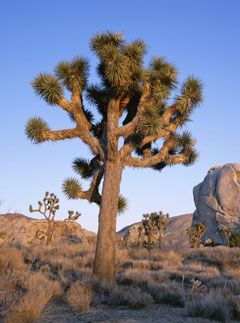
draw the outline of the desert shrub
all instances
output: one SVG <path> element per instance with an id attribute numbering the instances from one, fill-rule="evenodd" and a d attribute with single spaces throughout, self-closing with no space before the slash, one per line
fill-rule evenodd
<path id="1" fill-rule="evenodd" d="M 130 259 L 137 260 L 141 260 L 148 259 L 149 257 L 149 251 L 147 249 L 143 248 L 130 248 L 128 252 L 129 256 Z"/>
<path id="2" fill-rule="evenodd" d="M 229 247 L 240 247 L 240 233 L 232 233 L 230 237 L 229 238 L 229 243 L 228 241 Z"/>
<path id="3" fill-rule="evenodd" d="M 235 319 L 239 321 L 240 321 L 240 297 L 238 296 L 233 296 L 231 299 L 232 311 L 232 315 L 233 319 Z"/>
<path id="4" fill-rule="evenodd" d="M 173 267 L 177 267 L 181 265 L 181 261 L 182 259 L 181 255 L 178 254 L 172 250 L 169 251 L 164 253 L 163 256 L 163 262 L 164 266 Z"/>
<path id="5" fill-rule="evenodd" d="M 128 269 L 123 273 L 122 273 L 118 276 L 118 280 L 119 284 L 123 284 L 128 285 L 132 284 L 140 287 L 144 287 L 152 279 L 151 277 L 151 273 L 148 271 L 144 271 L 136 269 Z"/>
<path id="6" fill-rule="evenodd" d="M 205 283 L 208 288 L 215 289 L 221 289 L 225 291 L 230 291 L 228 292 L 234 295 L 235 295 L 239 294 L 240 288 L 240 282 L 239 280 L 223 278 L 224 277 L 216 277 L 211 279 L 210 279 L 207 281 Z"/>
<path id="7" fill-rule="evenodd" d="M 179 269 L 180 271 L 184 273 L 185 272 L 191 273 L 196 275 L 200 275 L 202 274 L 205 276 L 212 277 L 216 277 L 220 275 L 219 269 L 217 267 L 213 266 L 207 266 L 203 264 L 196 262 L 191 262 L 191 263 L 184 265 L 182 265 Z"/>
<path id="8" fill-rule="evenodd" d="M 131 268 L 132 269 L 134 265 L 134 262 L 132 260 L 128 260 L 122 263 L 120 268 L 123 269 L 130 269 Z"/>
<path id="9" fill-rule="evenodd" d="M 207 265 L 212 265 L 217 267 L 220 269 L 224 269 L 225 267 L 232 268 L 240 268 L 240 256 L 239 249 L 237 248 L 230 248 L 222 246 L 217 246 L 219 247 L 210 248 L 206 247 L 199 250 L 188 250 L 184 255 L 185 263 L 186 261 L 188 262 L 192 261 L 196 262 L 200 262 Z"/>
<path id="10" fill-rule="evenodd" d="M 225 267 L 224 269 L 224 273 L 227 278 L 233 279 L 240 280 L 240 268 L 231 268 Z"/>
<path id="11" fill-rule="evenodd" d="M 127 306 L 133 308 L 141 308 L 146 306 L 152 303 L 153 301 L 152 297 L 148 293 L 144 292 L 138 287 L 131 286 L 129 287 L 122 287 L 114 288 L 109 295 L 110 296 L 106 299 L 106 303 L 109 305 L 122 306 Z"/>
<path id="12" fill-rule="evenodd" d="M 82 312 L 86 312 L 90 310 L 90 304 L 92 300 L 93 294 L 91 288 L 87 286 L 83 286 L 78 282 L 74 282 L 76 283 L 72 284 L 68 292 L 67 293 L 67 300 L 70 305 L 76 309 Z"/>
<path id="13" fill-rule="evenodd" d="M 229 301 L 226 297 L 222 296 L 219 290 L 217 291 L 212 290 L 209 294 L 202 296 L 198 294 L 192 294 L 189 298 L 186 303 L 186 315 L 192 317 L 201 317 L 213 320 L 218 320 L 223 322 L 227 322 L 231 316 L 231 305 Z"/>
<path id="14" fill-rule="evenodd" d="M 26 323 L 31 322 L 35 319 L 39 318 L 45 305 L 54 297 L 59 296 L 62 292 L 60 285 L 56 282 L 52 282 L 47 279 L 44 275 L 40 273 L 29 275 L 28 279 L 25 282 L 27 288 L 27 292 L 21 297 L 19 301 L 14 304 L 14 306 L 11 306 L 7 315 L 6 321 L 10 323 L 19 322 Z"/>
<path id="15" fill-rule="evenodd" d="M 116 250 L 116 263 L 117 265 L 121 264 L 126 261 L 129 260 L 129 256 L 128 249 L 125 248 L 125 249 L 117 247 Z"/>
<path id="16" fill-rule="evenodd" d="M 11 248 L 7 247 L 5 248 L 1 248 L 0 251 L 0 274 L 6 271 L 6 270 L 14 272 L 12 271 L 26 272 L 28 268 L 28 265 L 24 262 L 24 258 L 22 253 L 21 250 L 15 249 L 17 248 Z"/>
<path id="17" fill-rule="evenodd" d="M 153 262 L 152 260 L 150 263 L 149 261 L 149 270 L 156 271 L 162 270 L 163 268 L 163 263 L 158 261 Z"/>
<path id="18" fill-rule="evenodd" d="M 178 284 L 175 282 L 171 282 L 159 284 L 153 282 L 149 282 L 147 286 L 147 290 L 148 292 L 153 298 L 156 302 L 161 303 L 169 304 L 177 306 L 184 306 L 185 300 L 185 292 L 183 288 L 180 284 Z"/>
<path id="19" fill-rule="evenodd" d="M 169 280 L 169 272 L 168 272 L 164 270 L 157 270 L 159 271 L 154 271 L 150 272 L 151 279 L 155 282 L 161 283 L 165 282 Z"/>

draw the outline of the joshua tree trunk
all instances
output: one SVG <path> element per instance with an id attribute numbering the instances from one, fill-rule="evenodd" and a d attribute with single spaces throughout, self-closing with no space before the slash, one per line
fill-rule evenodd
<path id="1" fill-rule="evenodd" d="M 49 245 L 52 240 L 53 233 L 55 228 L 53 227 L 55 227 L 55 223 L 54 220 L 48 220 L 48 225 L 47 236 L 46 245 Z"/>
<path id="2" fill-rule="evenodd" d="M 159 248 L 161 251 L 162 247 L 162 233 L 160 229 L 159 234 Z"/>
<path id="3" fill-rule="evenodd" d="M 105 168 L 105 174 L 103 186 L 101 208 L 100 206 L 99 219 L 98 234 L 95 258 L 94 265 L 94 274 L 102 280 L 106 280 L 114 285 L 115 281 L 115 257 L 116 235 L 116 217 L 118 209 L 118 203 L 120 188 L 121 177 L 123 168 L 120 162 L 113 161 L 107 161 Z"/>
<path id="4" fill-rule="evenodd" d="M 151 253 L 152 245 L 152 230 L 150 229 L 148 236 L 148 249 L 149 253 Z"/>

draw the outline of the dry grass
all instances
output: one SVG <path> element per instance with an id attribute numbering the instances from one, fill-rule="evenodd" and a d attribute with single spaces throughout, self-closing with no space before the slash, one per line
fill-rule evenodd
<path id="1" fill-rule="evenodd" d="M 26 323 L 31 322 L 35 319 L 39 318 L 45 305 L 53 298 L 62 294 L 62 290 L 58 282 L 52 282 L 41 273 L 40 273 L 30 275 L 25 283 L 26 285 L 27 291 L 20 299 L 9 311 L 7 315 L 7 322 L 19 322 Z"/>
<path id="2" fill-rule="evenodd" d="M 79 282 L 75 282 L 77 283 L 72 284 L 68 292 L 67 293 L 67 299 L 69 304 L 77 310 L 78 310 L 82 312 L 88 312 L 90 309 L 90 304 L 92 300 L 93 296 L 92 290 L 87 286 L 82 286 Z"/>
<path id="3" fill-rule="evenodd" d="M 121 306 L 125 306 L 137 309 L 140 308 L 144 307 L 152 303 L 153 301 L 151 295 L 143 291 L 138 287 L 131 286 L 129 287 L 122 287 L 114 288 L 110 293 L 108 296 L 107 300 L 105 300 L 106 303 L 110 305 Z"/>
<path id="4" fill-rule="evenodd" d="M 44 308 L 52 300 L 57 297 L 69 302 L 71 306 L 80 311 L 88 311 L 96 305 L 113 306 L 125 306 L 135 308 L 147 306 L 153 302 L 160 303 L 165 303 L 176 306 L 185 306 L 187 315 L 225 321 L 232 319 L 240 320 L 240 256 L 239 249 L 222 247 L 193 250 L 188 250 L 185 254 L 181 255 L 173 251 L 164 252 L 156 250 L 149 251 L 145 249 L 132 248 L 126 249 L 118 247 L 116 264 L 118 285 L 114 288 L 92 276 L 92 270 L 95 248 L 94 244 L 82 244 L 59 243 L 47 246 L 43 245 L 27 247 L 16 244 L 0 248 L 0 319 L 4 318 L 5 322 L 31 322 L 41 316 Z"/>
<path id="5" fill-rule="evenodd" d="M 147 286 L 147 290 L 156 302 L 170 304 L 176 306 L 184 306 L 185 302 L 185 292 L 183 287 L 181 284 L 174 282 L 169 282 L 158 284 L 157 284 L 153 282 L 149 282 Z"/>

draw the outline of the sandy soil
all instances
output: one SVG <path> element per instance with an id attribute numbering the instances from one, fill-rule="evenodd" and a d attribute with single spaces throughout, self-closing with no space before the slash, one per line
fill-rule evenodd
<path id="1" fill-rule="evenodd" d="M 154 304 L 147 307 L 143 309 L 138 310 L 134 310 L 126 308 L 109 308 L 103 307 L 95 309 L 88 313 L 84 313 L 82 314 L 78 312 L 73 310 L 67 303 L 61 302 L 55 302 L 49 304 L 45 309 L 43 315 L 41 319 L 35 321 L 35 323 L 58 323 L 91 322 L 118 323 L 133 323 L 137 322 L 148 323 L 156 322 L 167 323 L 171 322 L 182 323 L 207 323 L 212 321 L 206 319 L 198 318 L 190 318 L 184 316 L 184 309 L 166 305 L 158 304 Z"/>

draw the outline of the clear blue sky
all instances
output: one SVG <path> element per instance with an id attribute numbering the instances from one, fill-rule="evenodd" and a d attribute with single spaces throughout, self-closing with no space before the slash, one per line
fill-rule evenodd
<path id="1" fill-rule="evenodd" d="M 175 166 L 160 173 L 150 170 L 136 170 L 126 169 L 123 176 L 121 191 L 129 199 L 129 208 L 125 215 L 118 218 L 118 228 L 139 220 L 144 212 L 160 210 L 176 215 L 194 211 L 192 187 L 201 181 L 211 166 L 231 162 L 239 162 L 239 135 L 240 113 L 239 101 L 240 85 L 240 1 L 236 0 L 174 0 L 150 0 L 94 1 L 56 0 L 22 1 L 2 0 L 0 4 L 0 17 L 1 43 L 0 104 L 1 108 L 0 131 L 1 162 L 0 173 L 0 198 L 6 202 L 0 207 L 0 212 L 10 211 L 19 211 L 29 216 L 28 205 L 37 201 L 46 190 L 53 191 L 61 198 L 60 218 L 63 218 L 68 209 L 78 210 L 83 214 L 79 222 L 88 229 L 96 230 L 98 208 L 83 201 L 68 201 L 61 192 L 61 184 L 66 177 L 74 175 L 70 164 L 74 157 L 86 156 L 88 149 L 78 141 L 51 143 L 34 145 L 26 139 L 24 132 L 25 123 L 32 116 L 42 116 L 54 130 L 64 128 L 72 125 L 64 112 L 54 107 L 49 107 L 34 95 L 30 82 L 40 72 L 51 72 L 56 64 L 63 59 L 70 59 L 77 55 L 84 55 L 89 57 L 94 69 L 97 60 L 89 50 L 89 40 L 95 33 L 108 30 L 125 33 L 126 39 L 130 41 L 140 37 L 148 44 L 147 63 L 151 56 L 164 56 L 178 67 L 181 82 L 189 73 L 198 76 L 204 83 L 204 103 L 193 115 L 189 127 L 197 141 L 197 148 L 200 153 L 199 161 L 192 167 Z"/>

